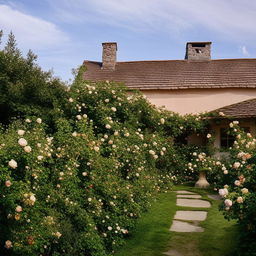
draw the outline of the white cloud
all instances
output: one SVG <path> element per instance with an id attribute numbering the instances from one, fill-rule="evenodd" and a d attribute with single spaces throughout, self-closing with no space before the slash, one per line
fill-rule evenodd
<path id="1" fill-rule="evenodd" d="M 231 0 L 227 1 L 219 0 L 164 0 L 159 1 L 153 0 L 85 0 L 78 0 L 70 2 L 69 0 L 58 0 L 52 1 L 48 0 L 58 13 L 60 18 L 62 17 L 64 21 L 73 23 L 78 22 L 86 22 L 103 23 L 135 30 L 165 31 L 167 33 L 174 33 L 187 32 L 190 30 L 197 30 L 202 29 L 213 33 L 213 35 L 219 35 L 227 39 L 256 38 L 256 33 L 255 26 L 256 18 L 255 14 L 256 10 L 256 2 L 249 0 Z"/>
<path id="2" fill-rule="evenodd" d="M 241 46 L 240 49 L 243 55 L 245 56 L 249 56 L 250 55 L 246 47 L 247 46 Z"/>
<path id="3" fill-rule="evenodd" d="M 5 33 L 13 32 L 18 42 L 18 45 L 25 48 L 31 48 L 34 50 L 40 50 L 49 49 L 69 41 L 68 36 L 63 32 L 54 24 L 50 22 L 44 20 L 24 13 L 14 8 L 4 4 L 0 4 L 0 27 Z"/>

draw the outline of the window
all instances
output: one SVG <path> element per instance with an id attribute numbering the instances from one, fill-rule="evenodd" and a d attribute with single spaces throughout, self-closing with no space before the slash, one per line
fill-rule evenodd
<path id="1" fill-rule="evenodd" d="M 235 140 L 235 137 L 229 134 L 229 128 L 221 128 L 220 131 L 220 144 L 221 148 L 227 148 L 232 147 Z M 250 128 L 248 127 L 240 127 L 246 132 L 250 132 Z"/>

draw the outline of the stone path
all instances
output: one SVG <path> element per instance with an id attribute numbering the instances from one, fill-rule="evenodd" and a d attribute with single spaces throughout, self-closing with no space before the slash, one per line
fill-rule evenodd
<path id="1" fill-rule="evenodd" d="M 211 205 L 208 201 L 197 199 L 187 199 L 181 198 L 183 199 L 177 198 L 176 205 L 178 206 L 189 207 L 206 208 L 210 208 L 211 206 Z"/>
<path id="2" fill-rule="evenodd" d="M 204 228 L 200 227 L 200 222 L 206 220 L 208 212 L 201 210 L 203 208 L 210 208 L 211 206 L 210 202 L 205 200 L 199 199 L 203 197 L 198 194 L 189 191 L 181 190 L 180 191 L 176 191 L 177 195 L 176 204 L 178 206 L 185 207 L 189 207 L 193 208 L 193 210 L 180 210 L 176 211 L 173 222 L 170 228 L 170 231 L 177 232 L 204 232 Z M 164 255 L 177 256 L 184 256 L 179 251 L 172 249 L 164 253 Z M 208 197 L 215 200 L 219 200 L 218 196 L 214 195 L 208 195 Z M 194 210 L 195 207 L 201 209 L 199 210 Z"/>
<path id="3" fill-rule="evenodd" d="M 186 210 L 182 211 L 177 211 L 174 217 L 174 218 L 170 231 L 181 232 L 203 232 L 204 230 L 203 228 L 199 226 L 199 221 L 202 221 L 206 219 L 207 215 L 207 211 L 197 211 Z M 181 190 L 183 191 L 176 191 L 177 195 L 176 205 L 179 206 L 185 207 L 200 208 L 210 208 L 211 206 L 210 202 L 209 202 L 205 200 L 201 200 L 201 195 L 189 191 L 185 191 Z"/>

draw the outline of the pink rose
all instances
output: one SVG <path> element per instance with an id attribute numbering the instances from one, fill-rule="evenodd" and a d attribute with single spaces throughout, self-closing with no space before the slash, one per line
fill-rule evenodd
<path id="1" fill-rule="evenodd" d="M 5 181 L 5 185 L 6 187 L 10 187 L 12 184 L 10 180 L 6 180 L 8 181 Z"/>
<path id="2" fill-rule="evenodd" d="M 224 202 L 225 206 L 227 207 L 231 207 L 232 205 L 232 201 L 230 199 L 226 199 Z"/>
<path id="3" fill-rule="evenodd" d="M 19 213 L 20 212 L 22 212 L 22 207 L 21 206 L 17 206 L 15 210 L 15 211 Z"/>

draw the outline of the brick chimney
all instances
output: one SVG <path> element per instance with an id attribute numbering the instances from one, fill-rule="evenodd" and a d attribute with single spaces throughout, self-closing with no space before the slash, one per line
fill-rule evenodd
<path id="1" fill-rule="evenodd" d="M 115 70 L 116 60 L 117 43 L 115 42 L 104 42 L 106 43 L 102 43 L 103 50 L 102 57 L 102 69 L 107 70 Z"/>
<path id="2" fill-rule="evenodd" d="M 188 42 L 186 46 L 186 54 L 185 59 L 195 61 L 207 61 L 211 60 L 211 42 Z"/>

